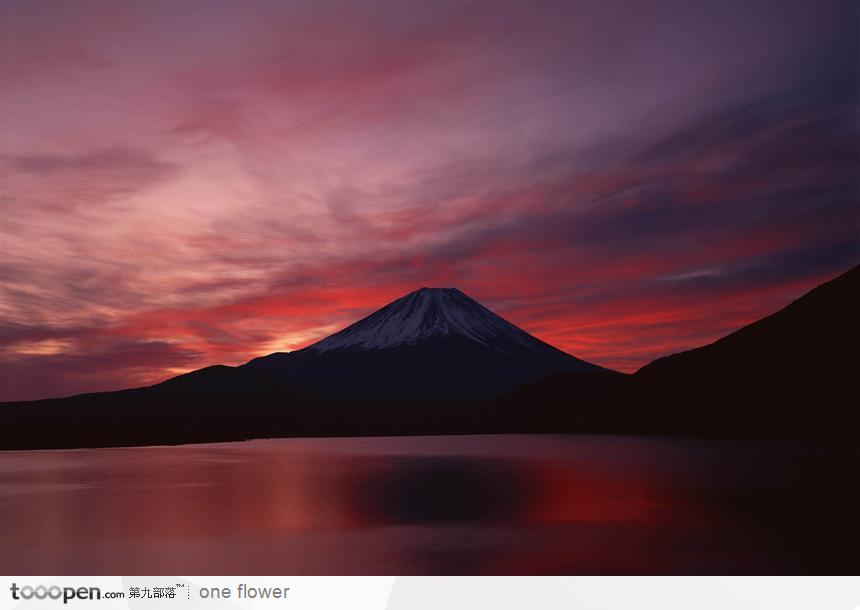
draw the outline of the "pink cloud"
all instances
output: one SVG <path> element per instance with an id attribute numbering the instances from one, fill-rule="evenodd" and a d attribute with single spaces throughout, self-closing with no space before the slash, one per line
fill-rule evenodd
<path id="1" fill-rule="evenodd" d="M 5 5 L 2 138 L 3 399 L 31 398 L 147 383 L 212 363 L 238 364 L 265 352 L 301 347 L 422 285 L 457 286 L 531 332 L 582 358 L 630 372 L 657 356 L 704 343 L 786 304 L 805 290 L 857 262 L 858 242 L 857 142 L 852 126 L 856 66 L 839 51 L 853 39 L 839 6 L 791 5 L 776 20 L 765 5 L 707 8 L 655 6 L 648 10 L 581 4 L 528 6 L 442 5 L 403 7 L 256 4 L 242 7 L 193 4 L 96 5 L 75 2 L 62 5 Z"/>

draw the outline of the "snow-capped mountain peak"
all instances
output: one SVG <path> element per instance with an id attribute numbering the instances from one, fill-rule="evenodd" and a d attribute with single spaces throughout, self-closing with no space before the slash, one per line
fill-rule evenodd
<path id="1" fill-rule="evenodd" d="M 550 347 L 505 320 L 455 288 L 425 288 L 410 293 L 350 326 L 308 347 L 308 351 L 321 352 L 344 349 L 381 349 L 404 345 L 413 345 L 432 338 L 447 337 L 464 338 L 498 351 L 507 352 L 513 349 L 542 349 Z"/>

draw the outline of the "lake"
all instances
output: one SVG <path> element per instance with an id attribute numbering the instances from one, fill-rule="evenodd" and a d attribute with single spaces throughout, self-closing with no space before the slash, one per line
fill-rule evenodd
<path id="1" fill-rule="evenodd" d="M 0 453 L 0 572 L 7 574 L 170 574 L 680 574 L 857 573 L 860 566 L 860 502 L 857 449 L 849 446 L 770 442 L 720 442 L 610 436 L 497 436 L 479 436 L 289 439 L 165 447 L 119 448 Z"/>

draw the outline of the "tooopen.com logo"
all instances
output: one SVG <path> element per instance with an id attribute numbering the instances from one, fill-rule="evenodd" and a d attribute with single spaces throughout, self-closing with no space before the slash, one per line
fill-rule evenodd
<path id="1" fill-rule="evenodd" d="M 44 600 L 49 599 L 58 601 L 62 599 L 63 603 L 67 604 L 70 600 L 97 600 L 102 599 L 102 590 L 97 587 L 62 587 L 55 585 L 48 587 L 41 585 L 35 587 L 27 585 L 20 588 L 16 583 L 12 583 L 10 589 L 13 600 Z M 104 595 L 105 599 L 125 597 L 123 592 L 106 592 Z"/>

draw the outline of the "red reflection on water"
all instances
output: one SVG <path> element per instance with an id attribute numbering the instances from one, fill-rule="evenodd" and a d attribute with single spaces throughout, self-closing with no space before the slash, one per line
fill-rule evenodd
<path id="1" fill-rule="evenodd" d="M 178 572 L 340 574 L 758 573 L 802 568 L 829 569 L 846 561 L 845 549 L 834 551 L 833 531 L 857 532 L 856 522 L 847 517 L 857 506 L 857 496 L 836 467 L 848 461 L 822 456 L 820 469 L 806 449 L 714 447 L 673 441 L 587 437 L 464 437 L 421 439 L 301 439 L 203 446 L 4 453 L 0 502 L 0 571 L 7 573 L 141 573 Z M 804 554 L 777 552 L 788 540 L 803 544 Z M 810 479 L 819 487 L 810 495 Z"/>

